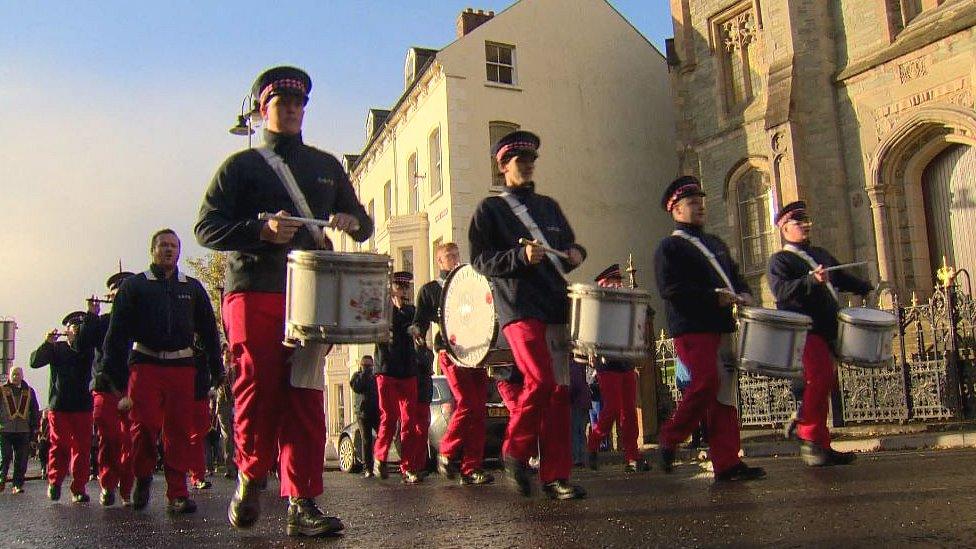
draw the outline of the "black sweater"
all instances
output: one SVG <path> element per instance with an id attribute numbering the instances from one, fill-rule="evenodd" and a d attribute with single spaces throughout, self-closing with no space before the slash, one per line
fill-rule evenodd
<path id="1" fill-rule="evenodd" d="M 441 279 L 430 281 L 422 286 L 418 293 L 416 309 L 413 324 L 420 331 L 421 335 L 425 337 L 432 323 L 439 323 L 441 318 L 442 280 L 446 273 L 441 272 Z M 439 330 L 434 339 L 434 351 L 447 349 Z"/>
<path id="2" fill-rule="evenodd" d="M 495 310 L 501 327 L 518 320 L 533 318 L 549 324 L 566 324 L 569 319 L 569 301 L 566 282 L 548 258 L 535 265 L 530 264 L 522 246 L 518 242 L 520 238 L 533 239 L 528 230 L 513 212 L 505 199 L 499 196 L 491 196 L 482 200 L 477 207 L 469 227 L 469 237 L 472 265 L 476 271 L 490 279 L 492 284 Z M 586 250 L 576 243 L 573 231 L 556 201 L 550 197 L 535 193 L 534 185 L 530 183 L 524 187 L 507 189 L 523 203 L 552 248 L 563 251 L 574 247 L 586 258 Z M 575 268 L 569 261 L 559 259 L 566 273 Z"/>
<path id="3" fill-rule="evenodd" d="M 375 375 L 384 375 L 397 378 L 411 378 L 417 375 L 418 360 L 412 337 L 408 332 L 408 328 L 414 317 L 415 311 L 413 305 L 405 305 L 401 308 L 392 307 L 391 327 L 392 337 L 390 343 L 376 344 Z"/>
<path id="4" fill-rule="evenodd" d="M 669 336 L 676 337 L 686 333 L 730 333 L 736 330 L 731 306 L 719 307 L 717 288 L 726 288 L 725 283 L 702 252 L 693 244 L 682 237 L 672 235 L 663 239 L 656 250 L 654 259 L 657 285 L 660 296 L 664 300 Z M 699 239 L 714 255 L 733 285 L 737 293 L 751 293 L 727 247 L 719 237 L 706 233 L 699 227 L 679 222 L 675 227 Z"/>
<path id="5" fill-rule="evenodd" d="M 257 219 L 258 213 L 284 210 L 295 216 L 300 216 L 283 183 L 257 150 L 248 148 L 229 157 L 218 170 L 205 194 L 195 229 L 196 238 L 201 245 L 219 251 L 229 251 L 225 293 L 248 291 L 284 293 L 286 284 L 287 253 L 294 249 L 318 249 L 312 234 L 303 226 L 288 244 L 271 244 L 260 239 L 260 232 L 266 222 Z M 335 157 L 303 143 L 300 135 L 286 136 L 265 131 L 265 140 L 284 160 L 292 172 L 315 218 L 326 219 L 336 213 L 347 213 L 358 218 L 360 229 L 350 235 L 358 242 L 363 242 L 372 234 L 373 224 L 357 198 L 348 177 Z"/>
<path id="6" fill-rule="evenodd" d="M 50 364 L 48 409 L 60 412 L 84 412 L 93 410 L 93 398 L 89 388 L 92 375 L 92 367 L 94 348 L 87 341 L 84 324 L 73 347 L 63 341 L 52 343 L 45 341 L 31 354 L 29 367 L 37 369 Z"/>

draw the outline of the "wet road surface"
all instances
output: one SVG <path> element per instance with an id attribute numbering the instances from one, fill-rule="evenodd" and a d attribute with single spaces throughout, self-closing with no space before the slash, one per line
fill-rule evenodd
<path id="1" fill-rule="evenodd" d="M 749 461 L 767 468 L 769 475 L 764 481 L 713 487 L 710 475 L 695 464 L 680 465 L 671 476 L 658 472 L 625 475 L 619 466 L 607 465 L 598 472 L 575 469 L 576 480 L 590 492 L 588 500 L 553 502 L 538 494 L 532 499 L 519 497 L 496 470 L 497 484 L 483 487 L 461 487 L 435 475 L 419 486 L 401 485 L 396 476 L 381 482 L 338 472 L 326 472 L 326 493 L 318 499 L 324 510 L 340 516 L 346 525 L 345 536 L 325 539 L 288 538 L 284 535 L 285 507 L 275 496 L 278 484 L 272 480 L 263 500 L 263 520 L 250 531 L 235 531 L 227 524 L 224 512 L 234 484 L 220 476 L 213 479 L 215 489 L 192 493 L 201 508 L 195 515 L 171 518 L 165 514 L 162 477 L 157 476 L 149 510 L 139 513 L 123 507 L 102 508 L 97 502 L 97 483 L 87 485 L 93 503 L 71 504 L 66 485 L 61 502 L 48 502 L 44 483 L 28 481 L 26 494 L 0 493 L 0 547 L 416 547 L 652 547 L 656 546 L 877 547 L 976 547 L 976 477 L 971 472 L 976 450 L 892 452 L 861 456 L 853 466 L 818 469 L 805 468 L 796 458 L 774 458 Z"/>

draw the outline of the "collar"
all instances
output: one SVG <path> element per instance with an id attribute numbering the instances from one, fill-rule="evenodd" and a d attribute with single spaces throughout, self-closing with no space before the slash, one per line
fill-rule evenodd
<path id="1" fill-rule="evenodd" d="M 801 249 L 805 250 L 809 250 L 812 245 L 809 239 L 799 242 L 790 242 L 788 241 L 784 243 L 784 245 L 789 244 Z"/>
<path id="2" fill-rule="evenodd" d="M 146 276 L 147 280 L 156 281 L 161 279 L 165 280 L 164 274 L 161 268 L 154 264 L 151 264 L 149 269 L 143 273 Z M 185 274 L 180 271 L 178 267 L 174 272 L 175 277 L 179 282 L 184 283 L 187 281 Z"/>
<path id="3" fill-rule="evenodd" d="M 265 143 L 277 153 L 281 155 L 303 144 L 302 134 L 289 135 L 277 133 L 266 129 L 262 131 Z"/>
<path id="4" fill-rule="evenodd" d="M 518 196 L 526 196 L 534 194 L 534 189 L 535 185 L 534 180 L 517 187 L 506 186 L 505 191 L 511 194 Z"/>
<path id="5" fill-rule="evenodd" d="M 681 222 L 675 222 L 675 228 L 683 231 L 693 236 L 700 237 L 704 234 L 703 227 L 692 224 Z"/>

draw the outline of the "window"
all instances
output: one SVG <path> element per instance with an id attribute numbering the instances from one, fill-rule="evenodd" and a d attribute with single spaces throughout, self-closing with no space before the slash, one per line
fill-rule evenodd
<path id="1" fill-rule="evenodd" d="M 394 211 L 392 189 L 391 181 L 387 181 L 384 185 L 384 221 L 388 221 L 392 218 Z"/>
<path id="2" fill-rule="evenodd" d="M 755 16 L 751 9 L 746 9 L 717 24 L 719 44 L 722 54 L 721 71 L 724 82 L 725 107 L 729 113 L 742 109 L 751 102 L 753 98 L 761 93 L 761 77 L 759 73 L 760 54 L 758 44 L 759 35 Z"/>
<path id="3" fill-rule="evenodd" d="M 400 269 L 415 275 L 414 268 L 413 252 L 412 247 L 399 248 Z"/>
<path id="4" fill-rule="evenodd" d="M 407 162 L 407 172 L 409 213 L 415 213 L 419 211 L 420 194 L 419 193 L 420 186 L 419 181 L 421 177 L 417 172 L 417 154 L 413 153 L 409 158 Z"/>
<path id="5" fill-rule="evenodd" d="M 431 133 L 428 140 L 429 150 L 429 168 L 428 172 L 430 179 L 430 193 L 432 197 L 441 193 L 442 189 L 441 169 L 442 165 L 441 141 L 439 128 L 435 128 Z"/>
<path id="6" fill-rule="evenodd" d="M 772 223 L 772 193 L 766 174 L 756 169 L 749 169 L 735 184 L 739 230 L 741 242 L 742 269 L 745 274 L 765 272 L 768 257 L 777 246 L 777 232 Z"/>
<path id="7" fill-rule="evenodd" d="M 491 152 L 494 145 L 501 138 L 510 133 L 518 130 L 520 126 L 514 123 L 498 121 L 489 122 L 489 153 L 492 177 L 492 187 L 499 190 L 505 187 L 505 180 L 504 176 L 498 168 L 497 162 Z"/>
<path id="8" fill-rule="evenodd" d="M 374 221 L 374 225 L 375 227 L 374 201 L 370 200 L 367 206 L 367 213 L 370 219 Z M 369 251 L 372 252 L 375 248 L 375 228 L 368 241 L 369 245 Z"/>
<path id="9" fill-rule="evenodd" d="M 511 85 L 515 84 L 514 50 L 514 46 L 505 45 L 486 42 L 486 59 L 487 81 Z"/>
<path id="10" fill-rule="evenodd" d="M 330 427 L 330 432 L 336 433 L 342 431 L 346 424 L 345 405 L 345 393 L 343 384 L 337 384 L 333 386 L 334 414 L 332 418 L 332 424 Z"/>

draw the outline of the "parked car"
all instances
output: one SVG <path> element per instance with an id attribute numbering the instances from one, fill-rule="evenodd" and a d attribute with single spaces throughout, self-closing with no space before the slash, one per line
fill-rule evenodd
<path id="1" fill-rule="evenodd" d="M 431 404 L 431 423 L 428 435 L 428 467 L 431 468 L 451 416 L 455 408 L 455 402 L 445 375 L 433 376 L 433 396 Z M 487 405 L 485 460 L 500 460 L 502 444 L 508 422 L 509 414 L 497 390 L 496 384 L 488 380 L 489 392 Z M 346 425 L 339 437 L 338 446 L 339 467 L 341 471 L 352 473 L 360 471 L 363 465 L 359 459 L 362 439 L 357 421 Z M 399 437 L 395 436 L 387 460 L 391 462 L 399 460 Z"/>

